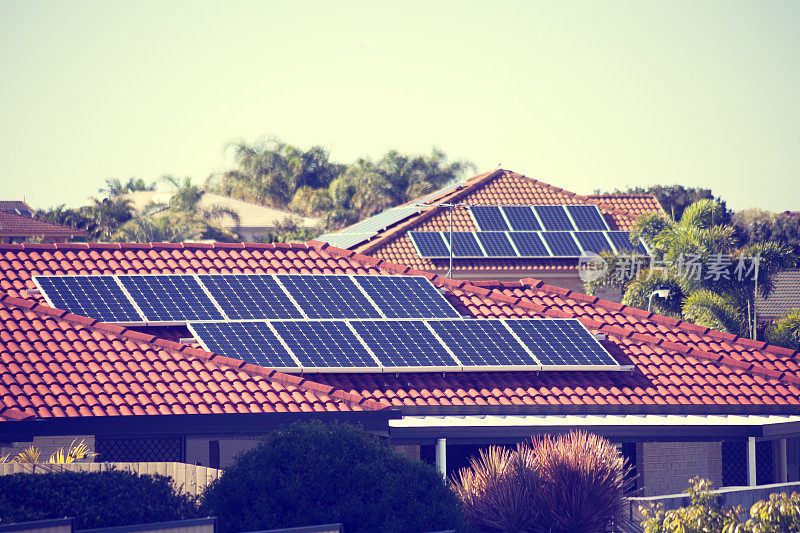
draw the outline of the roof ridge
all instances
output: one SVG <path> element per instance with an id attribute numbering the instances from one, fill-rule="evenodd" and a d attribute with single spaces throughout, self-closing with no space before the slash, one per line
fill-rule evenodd
<path id="1" fill-rule="evenodd" d="M 51 318 L 94 331 L 106 336 L 112 335 L 139 345 L 146 345 L 157 351 L 162 350 L 175 354 L 197 358 L 218 365 L 225 365 L 249 374 L 263 377 L 270 381 L 286 385 L 292 385 L 315 394 L 323 394 L 349 405 L 357 405 L 368 410 L 379 410 L 389 407 L 386 404 L 327 385 L 311 381 L 303 377 L 283 373 L 276 370 L 256 365 L 176 342 L 158 338 L 152 335 L 135 331 L 113 324 L 101 322 L 91 318 L 73 314 L 66 311 L 42 305 L 37 302 L 11 296 L 0 291 L 0 302 L 3 306 L 21 309 L 42 316 Z"/>

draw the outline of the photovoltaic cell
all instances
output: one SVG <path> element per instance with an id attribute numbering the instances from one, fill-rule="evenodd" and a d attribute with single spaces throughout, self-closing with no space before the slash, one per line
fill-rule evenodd
<path id="1" fill-rule="evenodd" d="M 634 251 L 645 256 L 647 253 L 645 247 L 640 243 L 636 245 L 632 244 L 630 240 L 630 232 L 622 231 L 610 231 L 605 233 L 617 249 L 617 252 L 629 251 Z"/>
<path id="2" fill-rule="evenodd" d="M 303 275 L 281 274 L 276 277 L 309 318 L 381 318 L 380 313 L 370 301 L 364 296 L 356 285 L 349 277 L 340 275 Z"/>
<path id="3" fill-rule="evenodd" d="M 500 320 L 477 319 L 475 320 L 451 320 L 447 321 L 433 320 L 428 322 L 438 336 L 451 350 L 464 366 L 512 366 L 527 365 L 532 366 L 537 364 L 524 348 L 504 326 Z"/>
<path id="4" fill-rule="evenodd" d="M 246 319 L 302 318 L 303 314 L 291 301 L 283 290 L 271 275 L 263 274 L 225 274 L 221 275 L 198 275 L 199 278 L 229 318 L 233 320 Z"/>
<path id="5" fill-rule="evenodd" d="M 520 257 L 549 257 L 550 255 L 541 238 L 539 233 L 535 232 L 511 232 L 509 236 L 519 251 Z"/>
<path id="6" fill-rule="evenodd" d="M 145 322 L 138 312 L 112 276 L 37 276 L 35 279 L 46 296 L 55 308 L 106 322 Z"/>
<path id="7" fill-rule="evenodd" d="M 210 351 L 222 355 L 243 360 L 249 363 L 271 368 L 297 368 L 298 366 L 266 322 L 192 322 L 189 326 L 195 337 Z"/>
<path id="8" fill-rule="evenodd" d="M 456 362 L 448 353 L 445 348 L 420 319 L 405 321 L 350 321 L 359 335 L 371 348 L 383 366 L 388 367 L 411 367 L 415 366 L 426 367 L 456 366 Z"/>
<path id="9" fill-rule="evenodd" d="M 572 236 L 570 232 L 558 232 L 553 231 L 549 232 L 543 232 L 542 235 L 550 249 L 554 257 L 579 257 L 581 252 Z"/>
<path id="10" fill-rule="evenodd" d="M 377 364 L 345 322 L 340 320 L 331 321 L 271 321 L 272 325 L 300 362 L 303 367 L 328 368 L 336 368 L 377 367 Z"/>
<path id="11" fill-rule="evenodd" d="M 445 298 L 442 293 L 425 278 L 421 276 L 355 276 L 355 280 L 378 306 L 387 318 L 460 318 L 459 314 Z"/>
<path id="12" fill-rule="evenodd" d="M 449 257 L 449 250 L 445 241 L 440 232 L 430 232 L 412 231 L 408 234 L 421 257 L 434 258 L 444 258 Z"/>
<path id="13" fill-rule="evenodd" d="M 598 366 L 602 365 L 619 366 L 619 364 L 585 328 L 576 320 L 564 320 L 556 319 L 534 320 L 517 319 L 505 321 L 543 365 L 584 366 Z"/>
<path id="14" fill-rule="evenodd" d="M 220 320 L 224 318 L 204 291 L 197 280 L 189 275 L 121 275 L 117 277 L 144 314 L 148 322 L 180 322 L 187 321 Z"/>
<path id="15" fill-rule="evenodd" d="M 593 252 L 599 254 L 603 252 L 614 252 L 604 233 L 597 231 L 580 231 L 574 233 L 574 235 L 583 249 L 588 252 Z"/>
<path id="16" fill-rule="evenodd" d="M 563 205 L 538 205 L 534 207 L 542 222 L 546 231 L 571 231 L 575 229 L 568 217 Z"/>
<path id="17" fill-rule="evenodd" d="M 601 231 L 609 229 L 602 215 L 597 207 L 593 205 L 570 205 L 565 207 L 569 212 L 579 231 Z"/>
<path id="18" fill-rule="evenodd" d="M 486 252 L 488 257 L 517 257 L 517 254 L 505 232 L 477 232 L 477 236 Z"/>
<path id="19" fill-rule="evenodd" d="M 502 209 L 511 224 L 511 229 L 514 231 L 539 231 L 542 229 L 531 207 L 529 206 L 503 206 Z"/>
<path id="20" fill-rule="evenodd" d="M 484 257 L 485 255 L 479 245 L 474 232 L 468 232 L 454 231 L 452 234 L 453 257 Z M 447 239 L 449 238 L 448 232 L 442 232 L 443 236 Z"/>
<path id="21" fill-rule="evenodd" d="M 480 231 L 508 231 L 509 229 L 501 211 L 499 206 L 471 206 L 470 209 Z"/>

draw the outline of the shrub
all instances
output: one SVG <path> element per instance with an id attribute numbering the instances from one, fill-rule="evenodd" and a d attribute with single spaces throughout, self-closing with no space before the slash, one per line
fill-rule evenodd
<path id="1" fill-rule="evenodd" d="M 259 446 L 243 454 L 204 492 L 201 510 L 205 514 L 217 517 L 222 532 L 245 531 L 341 522 L 348 533 L 361 531 L 406 532 L 466 528 L 466 523 L 457 500 L 433 467 L 400 455 L 374 437 L 355 427 L 342 424 L 326 425 L 319 422 L 293 424 L 274 431 Z"/>
<path id="2" fill-rule="evenodd" d="M 470 460 L 470 467 L 461 470 L 452 480 L 452 487 L 461 500 L 471 524 L 483 531 L 544 531 L 551 532 L 602 531 L 621 510 L 630 470 L 622 456 L 606 439 L 578 431 L 554 438 L 548 436 L 531 440 L 531 444 L 519 444 L 514 452 L 498 447 L 491 447 Z"/>
<path id="3" fill-rule="evenodd" d="M 695 477 L 690 480 L 690 487 L 686 492 L 690 497 L 690 506 L 664 511 L 662 503 L 639 508 L 644 518 L 642 525 L 645 533 L 666 533 L 676 531 L 691 533 L 720 532 L 738 524 L 738 509 L 720 505 L 716 496 L 711 493 L 712 487 L 709 481 L 699 477 Z"/>
<path id="4" fill-rule="evenodd" d="M 800 531 L 800 494 L 795 492 L 789 496 L 785 493 L 770 495 L 769 500 L 756 502 L 750 509 L 750 519 L 740 528 L 729 528 L 725 533 L 751 532 L 756 533 L 794 533 Z"/>
<path id="5" fill-rule="evenodd" d="M 141 475 L 128 472 L 111 470 L 102 472 L 66 472 L 35 474 L 17 474 L 0 476 L 0 522 L 15 522 L 68 517 L 75 517 L 75 529 L 84 529 L 173 520 L 198 516 L 193 497 L 173 493 L 170 477 Z"/>

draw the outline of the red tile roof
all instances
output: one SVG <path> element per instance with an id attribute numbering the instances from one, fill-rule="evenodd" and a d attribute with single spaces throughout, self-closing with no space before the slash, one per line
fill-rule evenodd
<path id="1" fill-rule="evenodd" d="M 42 220 L 6 211 L 0 211 L 0 236 L 5 237 L 16 237 L 47 236 L 58 237 L 83 236 L 87 235 L 86 231 L 63 225 L 57 224 Z"/>
<path id="2" fill-rule="evenodd" d="M 446 260 L 432 260 L 419 257 L 407 234 L 408 230 L 423 231 L 448 231 L 450 226 L 450 215 L 447 208 L 434 206 L 440 203 L 463 203 L 485 205 L 572 204 L 593 204 L 598 206 L 612 229 L 628 230 L 637 216 L 646 212 L 664 212 L 654 196 L 644 195 L 631 196 L 619 195 L 607 195 L 585 196 L 576 194 L 529 177 L 506 170 L 499 169 L 472 177 L 464 182 L 457 188 L 430 201 L 434 207 L 407 219 L 379 233 L 368 241 L 352 247 L 355 251 L 422 270 L 435 271 L 445 268 Z M 555 259 L 457 259 L 452 263 L 455 271 L 475 270 L 488 271 L 551 271 L 576 270 L 577 262 L 573 260 Z M 453 213 L 453 231 L 476 231 L 475 226 L 469 213 L 464 209 L 454 208 Z"/>
<path id="3" fill-rule="evenodd" d="M 354 395 L 363 403 L 363 397 L 414 410 L 481 409 L 539 410 L 560 409 L 698 410 L 723 412 L 764 410 L 800 412 L 800 353 L 737 337 L 530 280 L 519 283 L 494 283 L 470 284 L 426 274 L 435 284 L 448 290 L 447 297 L 462 313 L 479 318 L 518 317 L 568 317 L 578 319 L 593 332 L 605 334 L 607 349 L 622 363 L 635 365 L 634 372 L 511 372 L 375 374 L 317 374 L 306 378 Z M 113 373 L 112 385 L 124 387 L 134 383 L 143 388 L 148 382 L 169 386 L 170 370 L 136 370 L 126 365 L 157 364 L 207 368 L 202 383 L 189 378 L 187 387 L 219 386 L 214 396 L 217 404 L 198 392 L 201 406 L 223 408 L 230 390 L 218 383 L 254 380 L 262 386 L 276 386 L 266 377 L 255 377 L 256 367 L 229 360 L 147 336 L 78 317 L 72 320 L 88 322 L 84 325 L 54 318 L 42 319 L 47 307 L 24 311 L 18 306 L 28 304 L 6 299 L 1 303 L 12 310 L 0 310 L 5 335 L 12 335 L 15 348 L 3 352 L 0 381 L 17 403 L 8 403 L 3 391 L 0 401 L 19 410 L 31 409 L 37 382 L 26 388 L 28 372 L 39 369 L 50 377 L 42 383 L 66 389 L 65 379 L 77 390 L 80 383 L 92 391 L 92 373 L 76 367 L 78 357 L 88 370 L 90 362 Z M 102 245 L 0 245 L 0 289 L 16 296 L 33 287 L 29 276 L 41 273 L 64 274 L 203 272 L 340 272 L 425 274 L 405 267 L 312 241 L 305 245 Z M 79 412 L 84 393 L 70 391 L 53 396 Z M 295 400 L 296 409 L 330 407 L 315 392 L 314 399 Z M 259 408 L 274 407 L 275 398 L 263 393 L 268 401 Z M 207 370 L 227 363 L 233 366 L 225 372 Z M 101 336 L 121 337 L 101 345 Z M 290 410 L 288 399 L 276 404 Z M 139 348 L 142 335 L 149 348 Z M 178 403 L 183 410 L 194 404 Z"/>

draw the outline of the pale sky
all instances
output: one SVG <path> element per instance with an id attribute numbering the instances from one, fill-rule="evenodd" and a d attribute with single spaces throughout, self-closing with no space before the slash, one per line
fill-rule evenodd
<path id="1" fill-rule="evenodd" d="M 229 166 L 223 149 L 230 142 L 275 136 L 304 148 L 317 144 L 327 147 L 336 161 L 349 162 L 360 156 L 378 157 L 391 147 L 406 152 L 427 152 L 436 145 L 453 158 L 469 158 L 482 172 L 498 165 L 582 194 L 629 185 L 670 184 L 710 188 L 736 210 L 752 206 L 779 211 L 800 209 L 800 1 L 724 1 L 380 2 L 174 1 L 0 1 L 0 199 L 25 199 L 35 207 L 82 204 L 108 177 L 156 179 L 166 173 L 202 179 Z"/>

